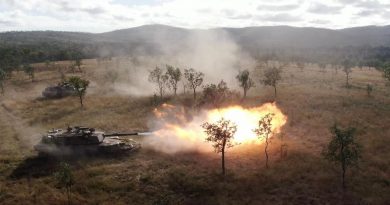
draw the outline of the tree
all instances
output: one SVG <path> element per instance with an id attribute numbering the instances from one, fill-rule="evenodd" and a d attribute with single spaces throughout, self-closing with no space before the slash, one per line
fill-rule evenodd
<path id="1" fill-rule="evenodd" d="M 346 75 L 346 87 L 348 88 L 350 87 L 349 82 L 350 74 L 352 71 L 352 69 L 353 65 L 351 61 L 347 59 L 346 58 L 343 62 L 343 71 Z"/>
<path id="2" fill-rule="evenodd" d="M 367 97 L 370 97 L 371 95 L 372 90 L 373 92 L 373 86 L 371 84 L 367 84 L 366 87 Z"/>
<path id="3" fill-rule="evenodd" d="M 212 147 L 213 146 L 216 153 L 221 153 L 222 155 L 221 156 L 222 174 L 225 175 L 225 153 L 226 149 L 234 146 L 233 142 L 234 135 L 237 130 L 237 126 L 233 123 L 230 121 L 223 118 L 220 119 L 220 120 L 215 123 L 211 123 L 205 122 L 207 123 L 202 124 L 202 126 L 205 130 L 204 131 L 207 135 L 206 141 L 209 142 L 213 143 Z"/>
<path id="4" fill-rule="evenodd" d="M 184 75 L 188 82 L 189 87 L 193 89 L 193 95 L 195 101 L 196 99 L 196 88 L 200 86 L 203 82 L 204 75 L 202 72 L 198 72 L 196 71 L 192 68 L 188 69 L 185 69 Z"/>
<path id="5" fill-rule="evenodd" d="M 1 94 L 4 94 L 4 83 L 6 79 L 7 75 L 5 71 L 1 69 L 0 70 L 0 82 Z"/>
<path id="6" fill-rule="evenodd" d="M 177 94 L 178 81 L 179 82 L 181 80 L 182 74 L 179 68 L 174 68 L 173 66 L 167 65 L 166 66 L 166 70 L 167 68 L 166 74 L 168 78 L 168 84 L 169 88 L 171 88 L 174 92 L 175 97 Z"/>
<path id="7" fill-rule="evenodd" d="M 383 64 L 382 67 L 383 72 L 383 76 L 388 82 L 389 84 L 390 82 L 390 62 Z"/>
<path id="8" fill-rule="evenodd" d="M 75 61 L 74 65 L 77 66 L 77 67 L 80 73 L 81 71 L 82 73 L 81 67 L 82 63 L 82 59 L 79 57 L 77 57 Z"/>
<path id="9" fill-rule="evenodd" d="M 79 96 L 81 107 L 83 107 L 83 97 L 85 96 L 87 88 L 89 84 L 89 81 L 76 76 L 72 76 L 67 80 L 67 84 L 68 83 L 75 88 L 77 95 Z"/>
<path id="10" fill-rule="evenodd" d="M 32 82 L 34 82 L 35 72 L 35 71 L 34 67 L 28 64 L 27 64 L 23 66 L 23 69 L 26 74 L 30 77 Z"/>
<path id="11" fill-rule="evenodd" d="M 274 87 L 274 99 L 276 100 L 277 93 L 277 89 L 276 88 L 279 80 L 281 80 L 281 69 L 279 69 L 275 67 L 267 69 L 264 72 L 264 78 L 262 81 L 263 84 L 267 86 L 271 86 Z"/>
<path id="12" fill-rule="evenodd" d="M 74 183 L 73 175 L 70 167 L 69 164 L 65 163 L 61 163 L 60 165 L 60 169 L 59 170 L 55 175 L 56 178 L 58 183 L 61 187 L 65 187 L 67 195 L 69 205 L 71 204 L 71 190 L 72 186 Z"/>
<path id="13" fill-rule="evenodd" d="M 242 87 L 244 92 L 243 99 L 245 99 L 246 98 L 247 92 L 251 87 L 254 87 L 254 83 L 252 79 L 250 78 L 250 74 L 248 70 L 243 70 L 245 71 L 239 71 L 239 73 L 236 77 L 236 78 L 239 82 L 241 88 Z"/>
<path id="14" fill-rule="evenodd" d="M 161 100 L 163 99 L 163 95 L 166 85 L 167 87 L 168 76 L 164 74 L 162 69 L 157 66 L 156 67 L 154 70 L 150 71 L 148 80 L 151 82 L 156 84 L 158 88 Z"/>
<path id="15" fill-rule="evenodd" d="M 328 145 L 323 151 L 324 158 L 332 162 L 340 164 L 342 172 L 342 186 L 344 190 L 346 188 L 345 179 L 345 175 L 348 167 L 352 165 L 356 165 L 360 158 L 360 145 L 355 142 L 355 135 L 356 129 L 351 127 L 345 129 L 339 128 L 336 123 L 335 125 L 331 127 L 331 131 L 333 135 L 331 140 Z"/>
<path id="16" fill-rule="evenodd" d="M 254 131 L 260 140 L 265 140 L 265 146 L 264 150 L 266 158 L 266 168 L 269 168 L 268 163 L 269 158 L 268 153 L 268 146 L 270 142 L 270 138 L 272 133 L 272 123 L 271 125 L 272 118 L 274 114 L 273 113 L 269 113 L 267 114 L 259 120 L 258 124 L 258 128 L 254 129 Z"/>
<path id="17" fill-rule="evenodd" d="M 234 92 L 230 91 L 226 83 L 222 79 L 218 85 L 212 84 L 205 85 L 203 89 L 202 95 L 201 104 L 211 104 L 215 107 L 219 107 L 223 104 L 222 103 L 231 98 L 236 96 Z"/>

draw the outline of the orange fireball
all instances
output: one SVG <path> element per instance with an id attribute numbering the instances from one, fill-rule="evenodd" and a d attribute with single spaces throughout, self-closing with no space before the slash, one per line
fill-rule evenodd
<path id="1" fill-rule="evenodd" d="M 151 145 L 163 151 L 170 152 L 184 151 L 193 149 L 194 150 L 210 150 L 211 146 L 205 142 L 206 136 L 200 125 L 205 122 L 213 123 L 223 118 L 224 118 L 233 122 L 237 125 L 237 131 L 234 136 L 234 142 L 238 144 L 246 144 L 261 143 L 261 142 L 253 131 L 258 125 L 258 121 L 269 112 L 274 114 L 271 124 L 272 128 L 274 134 L 279 132 L 288 119 L 274 103 L 267 103 L 258 107 L 250 108 L 244 108 L 240 106 L 234 106 L 218 109 L 204 110 L 194 115 L 189 116 L 185 111 L 185 109 L 166 104 L 163 104 L 160 109 L 154 111 L 156 119 L 153 120 L 153 125 L 157 130 L 151 140 Z"/>

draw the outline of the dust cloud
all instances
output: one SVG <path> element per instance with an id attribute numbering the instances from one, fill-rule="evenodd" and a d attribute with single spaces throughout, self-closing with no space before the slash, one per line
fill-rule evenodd
<path id="1" fill-rule="evenodd" d="M 234 88 L 238 87 L 235 77 L 239 70 L 248 69 L 252 69 L 255 65 L 255 61 L 239 47 L 225 31 L 217 29 L 209 30 L 196 30 L 181 38 L 177 42 L 170 40 L 165 40 L 169 37 L 167 33 L 160 33 L 152 39 L 153 49 L 157 54 L 152 55 L 143 50 L 138 50 L 135 55 L 130 56 L 125 53 L 121 57 L 113 58 L 109 60 L 104 59 L 97 62 L 97 68 L 93 74 L 99 76 L 99 80 L 91 85 L 102 85 L 108 89 L 110 94 L 119 94 L 139 96 L 145 96 L 157 93 L 156 89 L 152 83 L 148 82 L 149 71 L 158 66 L 165 69 L 165 65 L 169 64 L 182 70 L 192 68 L 205 74 L 205 79 L 204 84 L 211 83 L 217 83 L 222 80 L 228 83 L 229 87 Z M 183 85 L 184 79 L 179 84 L 179 93 L 183 90 Z"/>

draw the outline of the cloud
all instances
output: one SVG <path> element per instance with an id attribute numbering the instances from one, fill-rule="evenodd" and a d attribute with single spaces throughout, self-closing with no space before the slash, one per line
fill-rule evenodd
<path id="1" fill-rule="evenodd" d="M 340 13 L 340 12 L 343 7 L 344 6 L 339 6 L 327 5 L 320 3 L 314 3 L 313 5 L 312 3 L 308 10 L 309 12 L 319 14 L 335 14 Z"/>
<path id="2" fill-rule="evenodd" d="M 257 10 L 264 11 L 287 11 L 296 9 L 300 7 L 300 5 L 298 4 L 290 4 L 278 5 L 266 4 L 262 4 L 257 7 Z"/>
<path id="3" fill-rule="evenodd" d="M 319 25 L 317 24 L 321 25 L 328 24 L 332 22 L 328 20 L 324 20 L 318 19 L 316 20 L 311 21 L 308 23 Z"/>
<path id="4" fill-rule="evenodd" d="M 239 19 L 237 20 L 242 19 L 251 19 L 253 16 L 250 14 L 244 14 L 242 15 L 238 15 L 229 17 L 229 18 L 234 19 Z"/>
<path id="5" fill-rule="evenodd" d="M 85 12 L 86 12 L 92 15 L 102 14 L 106 12 L 107 11 L 103 8 L 99 7 L 93 7 L 91 8 L 83 8 L 79 10 Z"/>
<path id="6" fill-rule="evenodd" d="M 386 24 L 390 7 L 388 0 L 324 0 L 320 1 L 308 0 L 281 0 L 277 1 L 261 0 L 226 0 L 222 1 L 218 0 L 198 1 L 195 4 L 193 0 L 147 0 L 153 3 L 133 3 L 122 0 L 82 0 L 78 1 L 70 0 L 0 0 L 0 14 L 1 24 L 0 31 L 19 30 L 54 30 L 75 31 L 102 32 L 153 23 L 192 28 L 232 27 L 285 25 L 296 26 L 312 26 L 334 28 L 338 28 L 367 25 L 369 24 L 378 25 Z"/>
<path id="7" fill-rule="evenodd" d="M 260 20 L 263 20 L 273 22 L 295 22 L 303 20 L 300 17 L 291 15 L 287 13 L 282 13 L 280 14 L 260 16 L 256 17 Z"/>
<path id="8" fill-rule="evenodd" d="M 0 25 L 4 25 L 8 26 L 11 25 L 15 25 L 15 22 L 7 20 L 0 20 Z"/>

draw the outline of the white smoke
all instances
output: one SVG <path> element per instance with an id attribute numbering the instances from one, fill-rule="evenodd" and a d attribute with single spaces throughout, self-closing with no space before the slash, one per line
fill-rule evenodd
<path id="1" fill-rule="evenodd" d="M 161 33 L 155 35 L 151 41 L 155 47 L 154 49 L 161 52 L 161 55 L 146 55 L 143 51 L 134 56 L 118 58 L 114 58 L 109 65 L 100 65 L 98 70 L 105 82 L 110 81 L 109 77 L 107 77 L 108 72 L 116 71 L 118 75 L 116 82 L 110 85 L 111 89 L 116 91 L 120 94 L 133 95 L 150 95 L 157 92 L 156 88 L 152 83 L 148 82 L 149 71 L 158 66 L 164 69 L 166 64 L 180 68 L 184 73 L 184 69 L 192 68 L 205 74 L 205 79 L 204 83 L 217 83 L 221 80 L 227 82 L 229 87 L 234 88 L 238 87 L 235 77 L 239 70 L 247 69 L 251 69 L 255 66 L 255 62 L 247 53 L 243 52 L 236 42 L 233 41 L 227 32 L 219 29 L 211 30 L 194 30 L 186 37 L 178 40 L 180 45 L 176 45 L 166 39 L 168 34 Z M 183 76 L 182 81 L 185 80 Z"/>

